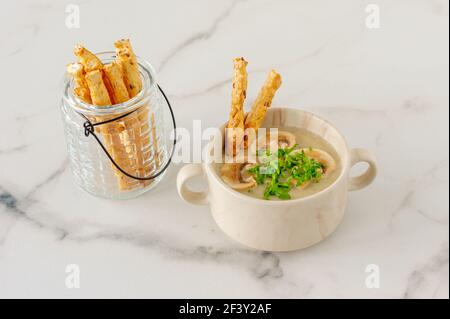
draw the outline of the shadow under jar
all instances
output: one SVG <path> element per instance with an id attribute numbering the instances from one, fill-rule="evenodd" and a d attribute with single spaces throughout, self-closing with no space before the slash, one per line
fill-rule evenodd
<path id="1" fill-rule="evenodd" d="M 70 162 L 75 181 L 78 186 L 89 193 L 101 197 L 115 199 L 125 199 L 135 197 L 155 187 L 164 176 L 164 172 L 154 179 L 142 180 L 129 177 L 125 175 L 114 165 L 92 133 L 96 135 L 114 161 L 122 170 L 131 175 L 141 178 L 152 176 L 166 166 L 168 159 L 167 142 L 164 121 L 164 112 L 165 102 L 155 79 L 155 73 L 151 65 L 146 61 L 138 59 L 139 69 L 142 81 L 142 89 L 139 94 L 124 103 L 102 107 L 91 105 L 83 102 L 73 94 L 73 80 L 66 75 L 63 85 L 63 96 L 61 108 Z M 115 57 L 113 52 L 104 52 L 96 55 L 105 63 L 113 61 Z M 112 121 L 99 125 L 94 124 L 106 121 Z M 89 122 L 95 125 L 90 127 Z M 91 133 L 86 131 L 90 129 Z"/>

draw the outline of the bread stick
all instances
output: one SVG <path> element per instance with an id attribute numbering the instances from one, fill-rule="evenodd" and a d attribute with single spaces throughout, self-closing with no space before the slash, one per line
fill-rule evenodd
<path id="1" fill-rule="evenodd" d="M 246 97 L 247 83 L 247 73 L 246 69 L 247 63 L 243 58 L 236 58 L 234 61 L 234 74 L 232 84 L 232 97 L 231 110 L 229 116 L 225 139 L 226 151 L 229 156 L 233 156 L 238 153 L 244 138 L 244 102 Z"/>
<path id="2" fill-rule="evenodd" d="M 124 126 L 116 122 L 106 124 L 102 125 L 101 132 L 107 148 L 111 155 L 118 165 L 128 172 L 130 168 L 130 160 L 121 139 L 121 135 L 124 130 Z M 103 80 L 103 76 L 101 70 L 95 70 L 87 73 L 86 76 L 86 81 L 90 90 L 92 101 L 93 104 L 97 106 L 107 106 L 112 104 L 109 93 Z M 115 172 L 118 180 L 119 189 L 124 190 L 130 189 L 134 182 L 134 181 L 124 175 L 113 166 Z M 100 120 L 107 120 L 107 118 L 103 117 L 96 119 Z"/>
<path id="3" fill-rule="evenodd" d="M 97 106 L 105 106 L 112 105 L 110 97 L 107 89 L 105 85 L 103 79 L 101 70 L 94 70 L 86 73 L 86 81 L 89 88 L 92 101 L 93 104 Z"/>
<path id="4" fill-rule="evenodd" d="M 100 70 L 103 68 L 103 64 L 99 58 L 94 54 L 85 48 L 81 45 L 76 45 L 74 49 L 74 54 L 78 57 L 79 61 L 84 67 L 84 69 L 86 73 L 94 70 Z"/>
<path id="5" fill-rule="evenodd" d="M 149 116 L 148 106 L 145 106 L 136 113 L 131 114 L 125 121 L 128 134 L 134 136 L 134 142 L 135 148 L 133 149 L 134 153 L 129 155 L 137 159 L 137 166 L 141 176 L 147 176 L 153 171 L 152 166 L 155 159 L 150 159 L 151 155 L 158 154 L 156 140 L 150 146 Z M 128 39 L 123 39 L 115 42 L 116 54 L 116 63 L 121 67 L 125 84 L 127 88 L 130 98 L 135 97 L 142 89 L 142 82 L 138 67 L 137 58 Z M 141 181 L 142 184 L 147 185 L 152 181 Z M 153 125 L 151 130 L 154 130 Z"/>
<path id="6" fill-rule="evenodd" d="M 129 42 L 130 41 L 123 40 L 115 42 L 116 50 L 116 59 L 117 63 L 121 66 L 124 76 L 124 80 L 128 90 L 130 97 L 134 97 L 139 93 L 142 88 L 142 83 L 138 67 L 136 55 L 134 53 Z"/>
<path id="7" fill-rule="evenodd" d="M 281 76 L 273 69 L 268 75 L 265 82 L 252 106 L 251 110 L 248 114 L 245 120 L 245 127 L 247 135 L 245 137 L 244 148 L 248 148 L 248 147 L 253 141 L 256 137 L 257 131 L 263 122 L 268 109 L 271 105 L 274 96 L 281 84 Z"/>
<path id="8" fill-rule="evenodd" d="M 131 46 L 129 39 L 120 39 L 114 43 L 116 49 L 116 53 L 118 53 L 120 51 L 127 51 L 129 54 L 131 59 L 134 64 L 137 64 L 137 58 Z"/>
<path id="9" fill-rule="evenodd" d="M 136 149 L 141 146 L 141 138 L 138 128 L 139 122 L 136 114 L 132 113 L 119 122 L 124 125 L 124 130 L 122 133 L 122 140 L 125 150 L 130 161 L 129 168 L 129 172 L 135 175 L 144 176 L 143 171 L 139 169 L 143 164 L 143 160 L 141 155 L 143 151 Z M 111 91 L 110 93 L 114 98 L 115 103 L 122 103 L 129 100 L 129 94 L 123 79 L 123 75 L 121 67 L 114 61 L 104 66 L 104 72 L 111 85 Z"/>
<path id="10" fill-rule="evenodd" d="M 250 128 L 257 130 L 261 125 L 264 120 L 267 110 L 271 105 L 274 96 L 281 84 L 281 76 L 273 69 L 269 74 L 254 103 L 250 111 L 245 120 L 245 129 Z"/>
<path id="11" fill-rule="evenodd" d="M 83 65 L 79 63 L 71 63 L 66 68 L 69 75 L 73 77 L 75 85 L 74 90 L 75 95 L 83 101 L 90 104 L 92 103 L 89 90 L 87 83 L 85 79 L 85 73 Z"/>
<path id="12" fill-rule="evenodd" d="M 122 103 L 130 99 L 125 83 L 124 82 L 122 73 L 120 67 L 115 61 L 105 65 L 103 70 L 106 76 L 109 81 L 111 87 L 109 92 L 113 99 L 115 104 Z"/>

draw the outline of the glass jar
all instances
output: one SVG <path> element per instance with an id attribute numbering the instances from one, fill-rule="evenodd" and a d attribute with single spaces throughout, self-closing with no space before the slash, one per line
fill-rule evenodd
<path id="1" fill-rule="evenodd" d="M 169 138 L 168 125 L 164 122 L 165 97 L 156 82 L 155 73 L 151 65 L 146 61 L 138 59 L 139 68 L 142 81 L 142 89 L 138 95 L 123 103 L 105 107 L 100 107 L 88 104 L 77 98 L 73 93 L 73 79 L 67 75 L 64 80 L 63 93 L 61 108 L 70 162 L 76 184 L 84 190 L 96 196 L 115 199 L 122 199 L 135 197 L 155 187 L 164 176 L 164 172 L 170 161 L 168 152 Z M 105 63 L 113 61 L 115 57 L 113 51 L 96 54 Z M 148 179 L 157 174 L 156 178 Z"/>

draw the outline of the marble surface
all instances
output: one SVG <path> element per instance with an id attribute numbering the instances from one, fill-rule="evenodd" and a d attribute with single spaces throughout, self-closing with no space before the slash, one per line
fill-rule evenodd
<path id="1" fill-rule="evenodd" d="M 25 0 L 4 2 L 0 15 L 1 116 L 0 155 L 0 297 L 156 297 L 355 298 L 449 298 L 449 213 L 448 2 L 443 0 L 353 1 L 297 1 L 251 0 L 235 1 L 179 0 L 138 2 Z M 379 177 L 369 188 L 350 194 L 346 216 L 338 230 L 324 243 L 295 253 L 268 253 L 252 251 L 233 243 L 214 224 L 207 207 L 188 206 L 177 196 L 174 179 L 181 165 L 172 166 L 165 180 L 152 192 L 130 201 L 111 201 L 94 198 L 75 188 L 68 165 L 59 107 L 61 92 L 60 82 L 66 63 L 73 59 L 71 49 L 74 43 L 81 42 L 94 51 L 106 50 L 119 37 L 131 37 L 138 53 L 152 62 L 159 75 L 159 83 L 165 88 L 173 103 L 179 125 L 192 130 L 192 119 L 200 119 L 205 127 L 218 126 L 227 118 L 233 57 L 244 56 L 249 62 L 249 101 L 253 100 L 268 70 L 275 67 L 282 75 L 284 82 L 273 104 L 302 108 L 328 118 L 343 132 L 351 147 L 366 147 L 378 157 Z M 365 26 L 366 6 L 372 2 L 380 7 L 380 29 L 370 29 Z M 70 29 L 65 26 L 67 3 L 80 5 L 80 29 Z M 80 289 L 66 288 L 66 266 L 78 264 L 80 272 Z M 366 267 L 371 264 L 379 266 L 380 287 L 368 289 Z"/>

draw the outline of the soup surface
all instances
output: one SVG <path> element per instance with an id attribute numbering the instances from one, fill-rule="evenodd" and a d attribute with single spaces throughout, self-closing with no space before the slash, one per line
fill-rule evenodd
<path id="1" fill-rule="evenodd" d="M 321 176 L 316 180 L 311 180 L 307 185 L 299 186 L 300 187 L 294 186 L 289 189 L 289 198 L 281 198 L 278 196 L 265 196 L 267 189 L 267 183 L 271 181 L 268 179 L 263 183 L 261 183 L 249 189 L 241 190 L 236 190 L 244 194 L 256 198 L 261 199 L 280 200 L 301 198 L 309 196 L 322 190 L 330 186 L 337 179 L 340 174 L 342 165 L 335 149 L 325 140 L 319 136 L 305 129 L 285 127 L 279 129 L 280 132 L 285 131 L 291 133 L 295 136 L 295 142 L 298 146 L 293 150 L 300 149 L 317 149 L 328 153 L 333 159 L 336 167 L 330 172 Z M 221 176 L 221 169 L 225 164 L 216 164 L 215 168 L 218 175 Z"/>

